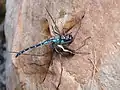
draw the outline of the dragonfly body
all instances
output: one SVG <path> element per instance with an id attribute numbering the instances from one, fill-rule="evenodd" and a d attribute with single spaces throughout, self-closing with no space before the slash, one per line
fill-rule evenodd
<path id="1" fill-rule="evenodd" d="M 16 54 L 16 58 L 17 57 L 27 51 L 40 46 L 44 45 L 51 44 L 53 50 L 54 50 L 59 53 L 63 52 L 61 53 L 65 52 L 70 54 L 74 54 L 73 50 L 69 49 L 67 46 L 71 44 L 73 42 L 74 38 L 75 37 L 70 34 L 64 33 L 65 34 L 60 34 L 59 30 L 54 20 L 51 15 L 48 11 L 46 8 L 46 10 L 47 12 L 53 22 L 55 26 L 55 27 L 54 29 L 52 25 L 53 31 L 53 33 L 56 34 L 55 36 L 48 39 L 37 44 L 23 50 L 22 50 Z M 84 17 L 83 15 L 82 19 Z"/>
<path id="2" fill-rule="evenodd" d="M 56 45 L 70 45 L 68 44 L 72 43 L 73 39 L 72 35 L 68 34 L 64 35 L 57 35 L 48 39 L 44 41 L 39 43 L 39 44 L 34 45 L 30 47 L 20 51 L 20 52 L 17 53 L 15 57 L 17 57 L 27 51 L 40 46 L 50 44 L 50 42 L 53 46 L 53 44 Z"/>

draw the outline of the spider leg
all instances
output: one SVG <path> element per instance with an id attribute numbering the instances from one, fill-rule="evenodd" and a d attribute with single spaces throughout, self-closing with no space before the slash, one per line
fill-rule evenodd
<path id="1" fill-rule="evenodd" d="M 58 31 L 56 30 L 54 30 L 56 29 L 52 26 L 51 25 L 53 33 L 57 35 L 60 35 Z"/>
<path id="2" fill-rule="evenodd" d="M 61 84 L 62 77 L 63 69 L 63 64 L 60 60 L 61 68 L 60 72 L 59 81 L 57 85 L 56 86 L 53 82 L 53 84 L 56 89 L 57 90 L 59 90 L 59 88 Z M 60 59 L 61 61 L 61 56 L 63 55 L 59 54 Z"/>
<path id="3" fill-rule="evenodd" d="M 79 23 L 79 27 L 75 33 L 73 37 L 73 41 L 77 35 L 79 30 L 81 27 L 81 22 L 85 15 L 85 12 L 81 19 Z"/>
<path id="4" fill-rule="evenodd" d="M 48 52 L 41 54 L 29 54 L 25 53 L 21 55 L 25 55 L 38 56 L 43 56 L 51 52 L 49 50 Z M 12 51 L 14 52 L 8 51 L 10 53 L 16 53 L 14 54 L 18 53 L 20 52 L 16 52 Z"/>
<path id="5" fill-rule="evenodd" d="M 48 12 L 47 8 L 45 8 L 47 12 L 55 26 L 55 30 L 53 26 L 52 27 L 54 33 L 58 35 L 60 35 L 60 31 L 57 25 L 56 24 L 56 23 L 49 11 Z"/>
<path id="6" fill-rule="evenodd" d="M 80 49 L 86 45 L 86 41 L 92 37 L 87 37 L 86 39 L 82 41 L 83 44 L 74 51 L 76 51 Z"/>
<path id="7" fill-rule="evenodd" d="M 47 71 L 44 78 L 42 82 L 44 82 L 46 78 L 48 73 L 49 73 L 49 69 L 52 62 L 52 57 L 48 64 Z"/>
<path id="8" fill-rule="evenodd" d="M 56 88 L 56 90 L 59 90 L 59 85 L 60 87 L 62 77 L 63 69 L 62 62 L 60 62 L 61 64 L 61 68 L 60 75 L 59 82 Z"/>

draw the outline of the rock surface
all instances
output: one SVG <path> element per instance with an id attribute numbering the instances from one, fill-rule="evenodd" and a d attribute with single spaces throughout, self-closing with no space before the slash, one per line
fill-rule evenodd
<path id="1" fill-rule="evenodd" d="M 51 60 L 52 54 L 50 53 L 46 56 L 39 57 L 27 56 L 22 56 L 17 59 L 13 58 L 15 54 L 9 54 L 8 52 L 7 58 L 8 58 L 6 66 L 7 78 L 7 86 L 8 90 L 17 90 L 21 89 L 26 90 L 52 90 L 56 89 L 63 90 L 119 90 L 120 88 L 120 60 L 119 61 L 120 55 L 120 1 L 118 0 L 104 0 L 106 1 L 98 0 L 58 0 L 47 1 L 43 0 L 7 0 L 6 9 L 7 9 L 5 25 L 5 33 L 8 47 L 8 51 L 18 51 L 25 48 L 35 44 L 41 41 L 45 38 L 43 34 L 47 34 L 49 36 L 46 32 L 42 31 L 42 26 L 40 22 L 42 18 L 47 18 L 50 27 L 53 24 L 45 9 L 45 6 L 51 14 L 55 20 L 60 30 L 64 27 L 65 22 L 72 19 L 70 18 L 76 17 L 79 21 L 85 11 L 85 15 L 81 22 L 81 26 L 79 31 L 74 41 L 70 46 L 70 48 L 75 49 L 82 45 L 87 37 L 92 37 L 86 41 L 84 46 L 77 51 L 82 52 L 86 52 L 91 54 L 77 54 L 72 57 L 68 58 L 62 57 L 61 58 L 57 55 L 53 55 L 53 61 L 50 67 L 46 78 L 43 84 L 40 83 L 41 73 L 41 67 L 37 67 L 38 64 L 43 63 L 41 60 Z M 42 49 L 36 49 L 30 52 L 31 53 L 39 54 L 50 49 L 45 47 Z M 74 34 L 80 25 L 79 23 L 69 31 Z M 61 81 L 60 83 L 61 70 L 63 70 L 62 73 Z M 34 62 L 38 63 L 37 64 L 32 65 L 30 64 Z M 50 29 L 51 33 L 52 31 L 51 27 Z M 35 71 L 34 73 L 33 75 L 33 71 Z"/>

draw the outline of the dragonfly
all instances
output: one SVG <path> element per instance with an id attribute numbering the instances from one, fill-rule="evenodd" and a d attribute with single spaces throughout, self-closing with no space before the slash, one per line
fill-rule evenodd
<path id="1" fill-rule="evenodd" d="M 39 43 L 35 45 L 29 47 L 18 52 L 15 56 L 17 59 L 20 55 L 24 55 L 25 53 L 26 52 L 35 48 L 44 46 L 45 45 L 50 45 L 50 46 L 52 50 L 53 51 L 54 51 L 59 54 L 66 57 L 71 56 L 75 56 L 73 55 L 80 53 L 75 51 L 77 50 L 74 50 L 70 48 L 69 47 L 69 46 L 74 40 L 80 28 L 81 27 L 79 27 L 74 35 L 74 37 L 71 32 L 69 34 L 68 31 L 76 25 L 74 23 L 72 26 L 62 33 L 60 33 L 60 31 L 54 20 L 52 16 L 46 8 L 45 8 L 52 21 L 54 25 L 54 28 L 52 25 L 52 30 L 54 34 L 54 36 L 42 41 L 42 42 Z M 43 79 L 42 81 L 43 83 L 45 79 L 48 72 L 49 72 L 48 70 L 51 62 L 50 62 L 47 68 L 47 70 L 46 74 Z M 61 81 L 62 73 L 63 69 L 61 67 L 61 71 L 60 82 L 58 84 L 57 88 L 59 88 Z M 81 21 L 84 17 L 84 14 L 81 19 Z M 90 38 L 89 36 L 86 40 Z M 82 48 L 84 46 L 83 44 Z M 30 54 L 25 54 L 28 55 Z M 39 64 L 34 64 L 37 65 Z M 42 66 L 43 66 L 43 65 L 39 65 Z M 43 64 L 45 65 L 47 64 Z"/>
<path id="2" fill-rule="evenodd" d="M 76 36 L 72 36 L 71 33 L 67 33 L 69 34 L 65 33 L 61 34 L 60 35 L 59 30 L 53 18 L 47 9 L 46 10 L 47 12 L 53 22 L 55 26 L 54 28 L 52 25 L 53 32 L 55 35 L 55 36 L 41 42 L 35 45 L 29 47 L 25 49 L 18 52 L 15 57 L 17 58 L 19 56 L 30 50 L 34 48 L 40 47 L 41 46 L 50 44 L 50 46 L 53 50 L 54 51 L 64 56 L 66 56 L 66 54 L 69 55 L 74 55 L 75 54 L 75 50 L 71 50 L 71 49 L 66 46 L 68 46 L 74 41 L 75 37 Z M 84 18 L 84 17 L 85 16 L 81 17 Z"/>

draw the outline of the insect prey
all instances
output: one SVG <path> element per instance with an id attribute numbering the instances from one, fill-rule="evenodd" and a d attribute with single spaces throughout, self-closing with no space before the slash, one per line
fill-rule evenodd
<path id="1" fill-rule="evenodd" d="M 50 46 L 52 50 L 53 51 L 54 51 L 59 54 L 63 56 L 72 56 L 76 54 L 77 53 L 76 50 L 73 50 L 68 47 L 74 40 L 76 35 L 77 35 L 78 32 L 80 28 L 80 26 L 74 35 L 73 37 L 72 33 L 66 33 L 68 32 L 60 33 L 59 29 L 56 24 L 56 23 L 51 15 L 47 9 L 45 8 L 53 23 L 55 27 L 52 26 L 52 29 L 54 30 L 52 30 L 54 34 L 55 35 L 51 37 L 45 40 L 44 40 L 41 42 L 35 45 L 29 47 L 25 49 L 18 52 L 15 56 L 16 58 L 23 54 L 24 56 L 25 52 L 26 52 L 35 48 L 44 46 L 45 45 L 50 45 Z M 68 28 L 67 32 L 68 31 L 74 26 L 75 26 L 75 23 L 72 27 Z M 61 69 L 61 73 L 60 80 L 61 78 L 63 69 L 62 71 Z M 58 88 L 59 88 L 60 82 L 59 83 L 57 87 Z M 43 83 L 46 77 L 45 75 L 45 77 L 43 80 Z M 81 20 L 84 18 L 84 14 L 83 16 Z M 49 63 L 48 70 L 50 65 Z M 28 54 L 27 54 L 25 55 L 30 55 Z M 35 56 L 37 56 L 36 54 Z"/>

